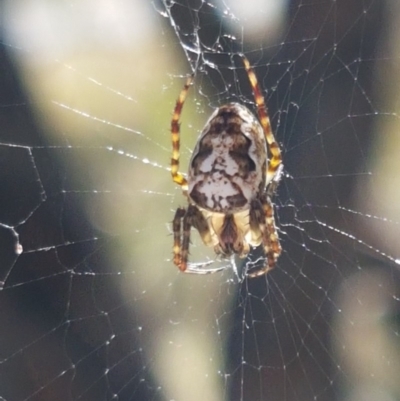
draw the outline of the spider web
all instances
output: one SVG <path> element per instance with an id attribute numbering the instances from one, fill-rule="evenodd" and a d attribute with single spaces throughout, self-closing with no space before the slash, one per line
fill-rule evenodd
<path id="1" fill-rule="evenodd" d="M 400 8 L 392 2 L 352 0 L 246 2 L 245 8 L 235 1 L 87 1 L 77 2 L 4 2 L 1 55 L 0 152 L 0 400 L 243 400 L 399 400 L 399 218 L 398 147 L 397 26 Z M 256 279 L 245 279 L 245 270 L 263 259 L 256 249 L 248 260 L 218 261 L 193 230 L 190 261 L 227 267 L 214 275 L 184 275 L 172 263 L 171 221 L 176 208 L 186 202 L 170 177 L 171 145 L 169 127 L 173 106 L 188 73 L 195 72 L 195 82 L 185 104 L 181 121 L 181 171 L 185 171 L 198 134 L 213 108 L 234 100 L 255 109 L 251 89 L 239 57 L 244 52 L 254 67 L 267 103 L 274 133 L 283 151 L 284 174 L 273 203 L 283 251 L 274 272 Z"/>

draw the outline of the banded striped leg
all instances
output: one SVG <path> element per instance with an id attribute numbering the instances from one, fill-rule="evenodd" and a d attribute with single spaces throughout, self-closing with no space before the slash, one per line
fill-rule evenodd
<path id="1" fill-rule="evenodd" d="M 182 220 L 186 212 L 187 211 L 183 208 L 178 208 L 176 211 L 173 221 L 173 227 L 174 243 L 173 250 L 174 258 L 173 260 L 175 265 L 179 267 L 182 271 L 181 267 L 181 257 L 182 259 L 181 250 L 181 234 Z"/>
<path id="2" fill-rule="evenodd" d="M 247 58 L 243 55 L 242 57 L 245 68 L 249 78 L 257 108 L 259 119 L 263 129 L 268 146 L 268 149 L 272 156 L 269 161 L 267 169 L 266 180 L 266 185 L 268 185 L 274 178 L 278 169 L 282 162 L 281 153 L 278 143 L 277 143 L 273 134 L 265 102 L 258 84 L 257 78 Z"/>
<path id="3" fill-rule="evenodd" d="M 263 268 L 249 274 L 247 275 L 252 278 L 266 274 L 275 267 L 277 261 L 281 253 L 281 248 L 275 224 L 274 213 L 273 206 L 269 197 L 267 195 L 262 204 L 257 200 L 252 202 L 252 207 L 250 211 L 250 222 L 251 226 L 259 227 L 259 228 L 263 235 L 262 242 L 266 258 L 266 262 Z"/>
<path id="4" fill-rule="evenodd" d="M 189 89 L 192 83 L 193 79 L 193 74 L 187 80 L 176 102 L 171 123 L 172 148 L 171 169 L 171 173 L 173 181 L 182 187 L 183 191 L 187 192 L 188 187 L 187 185 L 187 181 L 183 175 L 179 172 L 180 144 L 180 125 L 179 121 L 182 109 Z"/>
<path id="5" fill-rule="evenodd" d="M 210 273 L 221 270 L 220 268 L 209 270 L 204 270 L 189 268 L 188 270 L 188 261 L 190 241 L 190 232 L 192 226 L 198 230 L 201 237 L 206 245 L 211 246 L 211 234 L 207 222 L 201 212 L 194 205 L 189 205 L 187 210 L 183 208 L 177 208 L 173 222 L 174 245 L 173 249 L 174 253 L 174 264 L 183 272 L 204 274 L 206 273 Z"/>

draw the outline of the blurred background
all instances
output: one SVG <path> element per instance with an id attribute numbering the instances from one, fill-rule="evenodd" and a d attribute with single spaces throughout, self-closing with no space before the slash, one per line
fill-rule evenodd
<path id="1" fill-rule="evenodd" d="M 0 64 L 0 400 L 176 400 L 251 400 L 388 401 L 400 399 L 399 288 L 400 129 L 399 124 L 399 6 L 395 1 L 353 0 L 257 0 L 247 1 L 161 0 L 150 2 L 134 0 L 2 2 Z M 267 276 L 249 280 L 243 275 L 250 260 L 237 261 L 239 276 L 227 260 L 218 261 L 193 232 L 191 261 L 226 266 L 224 272 L 205 276 L 183 275 L 172 263 L 171 223 L 175 210 L 187 202 L 170 178 L 171 139 L 169 129 L 173 107 L 188 74 L 195 72 L 195 81 L 184 107 L 181 123 L 181 170 L 186 173 L 191 151 L 201 130 L 214 107 L 236 100 L 254 110 L 252 92 L 238 55 L 245 53 L 254 67 L 267 102 L 274 132 L 283 152 L 285 173 L 274 201 L 283 252 L 276 269 Z"/>

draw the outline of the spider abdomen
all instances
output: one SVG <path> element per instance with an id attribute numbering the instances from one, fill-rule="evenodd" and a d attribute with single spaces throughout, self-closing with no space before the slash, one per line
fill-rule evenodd
<path id="1" fill-rule="evenodd" d="M 266 142 L 260 124 L 247 108 L 239 104 L 233 103 L 221 107 L 213 113 L 200 136 L 193 153 L 190 163 L 188 178 L 189 197 L 198 206 L 211 211 L 223 213 L 239 211 L 250 208 L 250 203 L 265 187 L 265 171 L 267 159 Z"/>

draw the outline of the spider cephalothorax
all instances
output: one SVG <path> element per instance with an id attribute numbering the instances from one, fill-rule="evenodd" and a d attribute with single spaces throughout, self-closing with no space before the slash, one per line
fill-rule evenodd
<path id="1" fill-rule="evenodd" d="M 281 249 L 274 219 L 274 213 L 271 198 L 279 182 L 282 168 L 281 152 L 272 132 L 264 100 L 255 75 L 247 59 L 243 55 L 243 62 L 251 84 L 257 106 L 259 122 L 246 106 L 235 103 L 224 105 L 215 110 L 206 124 L 197 142 L 190 161 L 187 179 L 179 172 L 179 150 L 180 142 L 179 119 L 184 102 L 193 77 L 188 79 L 177 101 L 171 125 L 173 151 L 171 170 L 173 181 L 181 186 L 189 204 L 187 208 L 178 208 L 173 221 L 174 243 L 174 262 L 181 271 L 196 273 L 211 273 L 222 269 L 200 269 L 188 267 L 188 258 L 190 239 L 190 231 L 192 226 L 198 230 L 204 243 L 214 248 L 216 253 L 226 257 L 236 253 L 239 257 L 246 257 L 251 247 L 263 246 L 266 257 L 265 267 L 249 274 L 250 278 L 264 274 L 273 269 L 280 254 Z M 268 150 L 272 156 L 268 161 Z"/>

